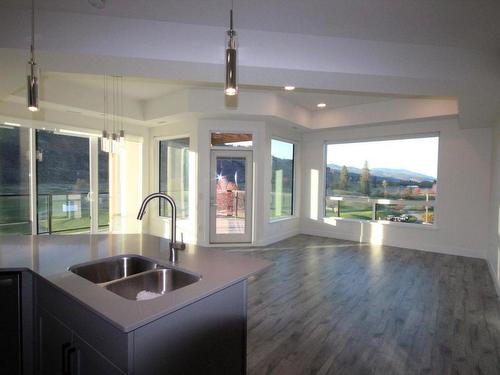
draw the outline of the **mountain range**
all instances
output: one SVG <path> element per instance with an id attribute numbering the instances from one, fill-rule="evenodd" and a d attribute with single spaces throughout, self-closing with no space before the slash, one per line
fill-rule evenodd
<path id="1" fill-rule="evenodd" d="M 370 175 L 382 178 L 386 178 L 402 180 L 409 180 L 418 182 L 429 181 L 433 181 L 437 179 L 431 176 L 403 169 L 379 168 L 374 168 L 370 170 Z M 357 174 L 361 174 L 361 169 L 354 167 L 347 167 L 349 173 Z M 334 164 L 327 164 L 328 167 L 333 170 L 340 171 L 342 167 L 338 165 Z"/>

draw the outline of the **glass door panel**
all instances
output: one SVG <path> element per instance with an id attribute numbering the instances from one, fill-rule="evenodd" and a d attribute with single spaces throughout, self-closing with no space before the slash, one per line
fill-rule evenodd
<path id="1" fill-rule="evenodd" d="M 110 205 L 109 198 L 109 153 L 101 151 L 100 138 L 98 141 L 98 200 L 97 208 L 98 210 L 98 228 L 100 231 L 109 228 L 109 220 L 110 222 L 109 209 Z"/>
<path id="2" fill-rule="evenodd" d="M 30 173 L 30 133 L 29 129 L 5 125 L 0 125 L 0 234 L 31 234 L 30 195 L 30 181 L 29 177 Z"/>
<path id="3" fill-rule="evenodd" d="M 88 138 L 55 134 L 47 131 L 36 130 L 37 180 L 37 199 L 38 233 L 82 232 L 90 230 L 90 168 L 89 164 L 90 156 L 90 146 Z"/>
<path id="4" fill-rule="evenodd" d="M 251 242 L 252 234 L 252 151 L 220 151 L 212 150 L 211 165 L 211 172 L 212 176 L 211 183 L 211 204 L 210 213 L 211 217 L 210 228 L 210 243 L 235 242 Z"/>

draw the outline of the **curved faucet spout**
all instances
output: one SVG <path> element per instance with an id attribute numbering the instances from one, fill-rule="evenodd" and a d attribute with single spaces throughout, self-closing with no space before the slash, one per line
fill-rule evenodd
<path id="1" fill-rule="evenodd" d="M 170 235 L 171 247 L 174 247 L 176 240 L 176 227 L 177 211 L 175 202 L 173 198 L 167 194 L 158 192 L 159 193 L 154 193 L 149 195 L 144 199 L 142 203 L 139 211 L 137 217 L 138 220 L 142 220 L 147 206 L 150 201 L 156 198 L 165 199 L 170 205 L 172 213 L 171 225 L 170 230 L 171 228 Z"/>

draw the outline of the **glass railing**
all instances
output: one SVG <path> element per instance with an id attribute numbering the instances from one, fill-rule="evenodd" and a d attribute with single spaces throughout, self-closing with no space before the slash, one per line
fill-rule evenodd
<path id="1" fill-rule="evenodd" d="M 386 221 L 393 222 L 424 224 L 434 224 L 434 210 L 436 203 L 435 197 L 428 195 L 424 197 L 418 197 L 414 199 L 386 199 L 366 197 L 352 197 L 330 196 L 325 199 L 325 217 L 330 217 L 350 219 Z"/>
<path id="2" fill-rule="evenodd" d="M 67 232 L 85 232 L 90 230 L 91 224 L 90 208 L 91 204 L 88 193 L 66 193 L 64 194 L 38 194 L 37 210 L 38 228 L 38 234 L 49 234 Z M 31 234 L 30 205 L 30 198 L 29 194 L 5 194 L 0 196 L 0 234 Z M 99 229 L 105 229 L 109 224 L 109 193 L 100 193 L 98 196 L 98 225 Z"/>
<path id="3" fill-rule="evenodd" d="M 0 234 L 31 234 L 30 205 L 30 194 L 0 194 Z"/>

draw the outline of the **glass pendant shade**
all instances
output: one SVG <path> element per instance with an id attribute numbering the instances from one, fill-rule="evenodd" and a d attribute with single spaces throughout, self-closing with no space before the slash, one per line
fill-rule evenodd
<path id="1" fill-rule="evenodd" d="M 27 106 L 29 111 L 35 112 L 39 110 L 39 70 L 38 66 L 35 62 L 31 60 L 27 66 Z"/>
<path id="2" fill-rule="evenodd" d="M 111 138 L 111 142 L 110 140 L 111 146 L 111 153 L 113 153 L 113 154 L 118 152 L 118 137 L 116 133 L 112 133 Z"/>
<path id="3" fill-rule="evenodd" d="M 107 131 L 105 130 L 103 130 L 101 140 L 101 151 L 110 153 L 109 152 L 110 150 L 110 144 Z"/>
<path id="4" fill-rule="evenodd" d="M 125 138 L 125 134 L 124 130 L 120 130 L 119 135 L 119 140 L 120 142 L 124 142 Z"/>
<path id="5" fill-rule="evenodd" d="M 225 90 L 225 94 L 229 96 L 237 95 L 238 92 L 237 81 L 236 63 L 237 59 L 237 52 L 235 48 L 226 48 L 226 73 Z"/>
<path id="6" fill-rule="evenodd" d="M 224 91 L 226 96 L 234 96 L 238 94 L 237 77 L 237 38 L 236 33 L 233 28 L 233 12 L 231 9 L 230 14 L 230 28 L 227 32 L 226 49 L 226 72 L 225 87 Z"/>

